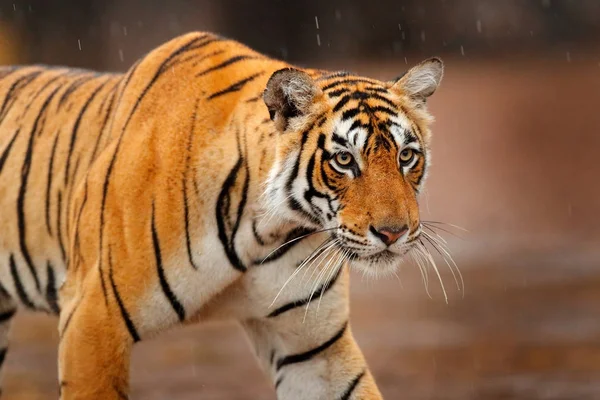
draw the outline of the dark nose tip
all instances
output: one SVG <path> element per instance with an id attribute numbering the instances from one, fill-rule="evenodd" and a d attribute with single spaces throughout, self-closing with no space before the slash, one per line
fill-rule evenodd
<path id="1" fill-rule="evenodd" d="M 376 228 L 370 225 L 370 231 L 384 243 L 388 246 L 392 245 L 394 243 L 403 235 L 409 230 L 407 225 L 402 226 L 387 226 Z"/>

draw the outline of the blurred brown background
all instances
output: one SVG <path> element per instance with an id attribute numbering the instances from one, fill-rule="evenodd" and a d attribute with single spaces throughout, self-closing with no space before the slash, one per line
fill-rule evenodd
<path id="1" fill-rule="evenodd" d="M 599 0 L 431 0 L 348 1 L 218 0 L 70 0 L 0 1 L 0 6 L 0 64 L 43 63 L 122 71 L 151 48 L 179 34 L 193 30 L 212 30 L 239 40 L 270 55 L 303 65 L 350 70 L 381 79 L 391 79 L 425 57 L 440 54 L 448 65 L 443 84 L 431 101 L 435 122 L 434 163 L 422 202 L 423 218 L 457 224 L 470 232 L 455 231 L 461 238 L 444 235 L 464 276 L 466 292 L 459 292 L 445 264 L 439 260 L 450 301 L 447 305 L 431 271 L 428 297 L 416 266 L 408 262 L 396 280 L 368 281 L 355 276 L 352 291 L 353 328 L 387 399 L 600 399 L 600 11 Z M 136 347 L 132 375 L 134 399 L 275 399 L 269 383 L 258 369 L 240 331 L 233 325 L 211 325 L 177 330 Z M 4 399 L 47 399 L 56 397 L 56 319 L 27 313 L 16 320 L 5 370 Z"/>

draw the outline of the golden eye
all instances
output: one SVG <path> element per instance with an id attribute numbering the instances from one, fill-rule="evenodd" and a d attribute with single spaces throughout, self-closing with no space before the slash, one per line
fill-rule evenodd
<path id="1" fill-rule="evenodd" d="M 408 148 L 403 150 L 402 150 L 399 157 L 401 165 L 405 166 L 406 165 L 410 164 L 413 160 L 416 154 L 414 150 Z"/>
<path id="2" fill-rule="evenodd" d="M 338 165 L 342 167 L 346 167 L 350 166 L 353 162 L 353 156 L 348 152 L 340 152 L 335 155 L 335 160 Z"/>

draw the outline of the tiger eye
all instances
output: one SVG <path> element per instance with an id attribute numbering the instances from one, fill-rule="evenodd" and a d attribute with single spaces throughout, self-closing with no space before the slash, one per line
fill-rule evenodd
<path id="1" fill-rule="evenodd" d="M 348 152 L 340 152 L 335 155 L 335 160 L 338 165 L 344 167 L 346 167 L 352 164 L 353 160 L 353 156 Z"/>
<path id="2" fill-rule="evenodd" d="M 400 153 L 400 157 L 399 157 L 401 164 L 406 164 L 410 163 L 413 159 L 415 155 L 415 152 L 411 149 L 405 149 Z"/>

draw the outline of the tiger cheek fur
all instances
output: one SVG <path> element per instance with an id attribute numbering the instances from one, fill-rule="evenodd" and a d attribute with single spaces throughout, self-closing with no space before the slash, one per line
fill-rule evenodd
<path id="1" fill-rule="evenodd" d="M 397 82 L 382 82 L 345 73 L 298 69 L 268 58 L 236 42 L 208 33 L 190 33 L 164 44 L 143 57 L 124 74 L 106 74 L 63 68 L 40 67 L 0 68 L 0 209 L 13 211 L 0 213 L 0 352 L 5 355 L 9 322 L 19 307 L 59 314 L 59 378 L 61 399 L 125 399 L 129 392 L 129 362 L 132 345 L 178 325 L 213 319 L 240 320 L 261 364 L 271 377 L 279 399 L 381 399 L 381 395 L 352 334 L 349 318 L 347 254 L 342 242 L 330 242 L 339 221 L 365 238 L 372 224 L 418 224 L 416 192 L 424 175 L 430 117 L 424 103 L 441 81 L 442 63 L 435 58 L 418 65 Z M 328 247 L 315 267 L 318 276 L 311 288 L 290 279 L 327 243 Z M 356 167 L 348 170 L 332 164 L 344 146 L 356 157 Z M 397 166 L 398 153 L 408 147 L 423 158 L 413 164 Z M 384 154 L 372 133 L 386 142 Z"/>

